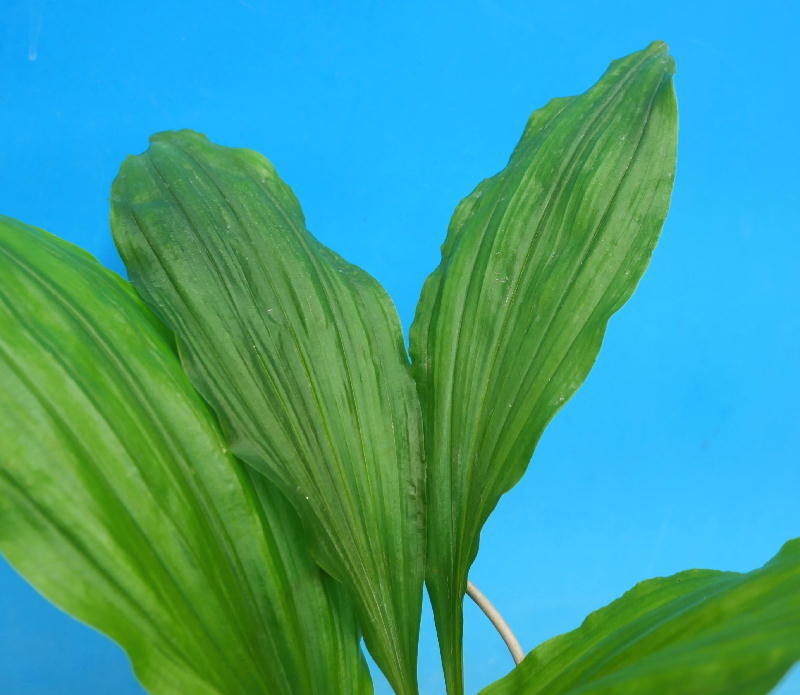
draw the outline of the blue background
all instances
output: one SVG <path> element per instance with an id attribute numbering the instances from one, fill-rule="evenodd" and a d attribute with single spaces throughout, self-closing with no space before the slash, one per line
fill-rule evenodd
<path id="1" fill-rule="evenodd" d="M 503 166 L 530 112 L 554 96 L 578 93 L 594 82 L 609 61 L 659 38 L 668 41 L 678 62 L 677 86 L 681 118 L 679 169 L 672 210 L 649 271 L 632 301 L 612 320 L 600 358 L 584 387 L 556 418 L 541 442 L 527 476 L 501 503 L 486 527 L 472 577 L 506 615 L 526 649 L 579 623 L 585 614 L 611 600 L 640 579 L 696 566 L 743 570 L 762 564 L 789 538 L 800 535 L 798 257 L 800 246 L 798 172 L 797 10 L 788 2 L 412 2 L 408 3 L 268 1 L 59 2 L 3 0 L 0 15 L 0 210 L 84 246 L 113 268 L 122 269 L 107 232 L 108 191 L 122 158 L 145 149 L 150 132 L 191 126 L 223 144 L 253 147 L 269 156 L 304 204 L 310 227 L 324 242 L 373 273 L 389 289 L 407 328 L 423 281 L 435 264 L 451 210 L 479 181 Z M 123 653 L 109 641 L 51 607 L 5 564 L 0 564 L 0 691 L 16 695 L 140 693 Z M 475 607 L 467 605 L 465 643 L 468 693 L 503 675 L 512 665 L 502 644 Z M 419 665 L 423 694 L 442 693 L 435 639 L 426 607 Z M 782 685 L 781 694 L 800 693 L 800 671 Z M 389 692 L 379 677 L 377 692 Z"/>

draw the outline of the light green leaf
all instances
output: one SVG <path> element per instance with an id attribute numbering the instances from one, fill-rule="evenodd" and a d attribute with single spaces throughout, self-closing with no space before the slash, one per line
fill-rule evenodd
<path id="1" fill-rule="evenodd" d="M 112 637 L 127 650 L 139 680 L 155 695 L 367 694 L 373 690 L 359 646 L 355 615 L 341 588 L 319 570 L 304 545 L 304 534 L 294 511 L 275 489 L 230 456 L 210 412 L 185 377 L 173 348 L 173 338 L 124 281 L 81 250 L 46 233 L 7 218 L 0 218 L 0 513 L 0 551 L 42 593 L 70 613 Z"/>
<path id="2" fill-rule="evenodd" d="M 154 135 L 148 152 L 125 161 L 112 190 L 112 231 L 132 280 L 147 303 L 176 331 L 182 361 L 192 381 L 219 416 L 234 453 L 278 485 L 299 510 L 320 565 L 346 585 L 355 602 L 367 646 L 398 693 L 416 693 L 416 658 L 424 564 L 424 483 L 419 406 L 396 313 L 390 299 L 376 281 L 319 243 L 306 229 L 299 203 L 268 161 L 253 151 L 220 147 L 195 132 L 183 131 Z"/>
<path id="3" fill-rule="evenodd" d="M 422 404 L 427 454 L 428 542 L 427 576 L 450 694 L 462 693 L 461 611 L 468 570 L 476 554 L 481 527 L 503 493 L 519 480 L 547 423 L 582 382 L 595 359 L 609 317 L 628 299 L 646 266 L 666 214 L 674 174 L 676 135 L 676 111 L 671 79 L 674 68 L 664 43 L 655 43 L 643 51 L 614 62 L 598 84 L 581 96 L 555 100 L 533 115 L 505 170 L 485 181 L 456 209 L 442 252 L 442 263 L 425 283 L 409 341 Z"/>
<path id="4" fill-rule="evenodd" d="M 800 538 L 787 543 L 776 557 L 761 568 L 745 574 L 704 570 L 692 570 L 642 582 L 616 601 L 589 616 L 578 630 L 550 639 L 531 652 L 509 675 L 482 691 L 482 695 L 639 695 L 646 693 L 677 695 L 762 695 L 769 692 L 800 656 Z"/>

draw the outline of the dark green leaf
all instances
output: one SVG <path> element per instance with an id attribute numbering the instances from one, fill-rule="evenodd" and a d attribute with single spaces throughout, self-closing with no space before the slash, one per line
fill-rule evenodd
<path id="1" fill-rule="evenodd" d="M 693 570 L 642 582 L 613 603 L 589 616 L 580 628 L 545 642 L 529 654 L 518 667 L 507 676 L 482 691 L 482 695 L 640 695 L 644 693 L 679 695 L 763 695 L 772 689 L 800 655 L 800 539 L 794 539 L 764 567 L 746 574 L 701 570 Z"/>
<path id="2" fill-rule="evenodd" d="M 384 290 L 369 276 L 320 244 L 306 229 L 298 202 L 267 160 L 251 150 L 222 148 L 195 133 L 184 131 L 155 135 L 146 154 L 126 160 L 112 191 L 112 231 L 134 284 L 148 303 L 177 334 L 181 357 L 192 381 L 220 417 L 234 453 L 275 482 L 300 511 L 320 565 L 346 585 L 354 599 L 367 646 L 399 694 L 416 693 L 416 657 L 424 563 L 423 470 L 419 407 L 395 310 Z"/>
<path id="3" fill-rule="evenodd" d="M 69 612 L 112 637 L 127 650 L 140 681 L 154 694 L 220 695 L 370 693 L 373 689 L 359 646 L 354 614 L 341 588 L 321 572 L 308 554 L 297 515 L 278 492 L 230 456 L 208 409 L 190 385 L 173 350 L 172 338 L 126 283 L 81 250 L 46 233 L 6 218 L 0 218 L 0 442 L 0 550 L 39 591 Z"/>
<path id="4" fill-rule="evenodd" d="M 533 115 L 505 170 L 485 181 L 456 209 L 442 253 L 442 262 L 424 286 L 411 336 L 411 349 L 423 410 L 427 453 L 428 541 L 427 576 L 450 694 L 462 693 L 461 610 L 468 570 L 476 554 L 481 527 L 503 493 L 519 480 L 547 423 L 582 382 L 595 359 L 609 317 L 628 299 L 646 266 L 666 214 L 674 173 L 676 136 L 676 111 L 671 79 L 673 64 L 663 43 L 655 43 L 643 51 L 614 62 L 598 84 L 581 96 L 555 100 Z"/>

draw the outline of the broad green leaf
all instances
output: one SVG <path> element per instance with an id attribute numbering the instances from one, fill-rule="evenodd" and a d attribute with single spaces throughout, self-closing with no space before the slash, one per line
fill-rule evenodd
<path id="1" fill-rule="evenodd" d="M 503 493 L 519 480 L 547 423 L 582 382 L 595 359 L 609 317 L 628 299 L 646 266 L 666 214 L 675 166 L 676 111 L 671 79 L 674 64 L 662 42 L 612 64 L 599 83 L 581 96 L 554 100 L 532 116 L 505 170 L 485 181 L 457 207 L 442 252 L 442 263 L 424 285 L 409 342 L 422 405 L 427 455 L 427 578 L 450 694 L 462 693 L 462 605 L 468 570 L 476 554 L 481 527 Z"/>
<path id="2" fill-rule="evenodd" d="M 375 280 L 319 243 L 306 229 L 297 199 L 268 161 L 254 151 L 216 146 L 199 134 L 185 131 L 154 135 L 148 152 L 125 161 L 112 190 L 112 231 L 133 282 L 147 303 L 175 330 L 183 363 L 192 381 L 220 417 L 234 453 L 279 486 L 299 510 L 320 565 L 346 585 L 355 602 L 367 646 L 398 693 L 416 693 L 416 659 L 424 565 L 424 484 L 419 406 L 396 313 L 386 293 Z"/>
<path id="3" fill-rule="evenodd" d="M 173 338 L 124 281 L 81 250 L 46 233 L 7 218 L 0 219 L 0 551 L 43 594 L 76 617 L 107 634 L 124 647 L 142 684 L 155 695 L 367 694 L 373 690 L 360 648 L 355 616 L 342 588 L 325 575 L 311 559 L 297 515 L 278 491 L 229 455 L 212 415 L 188 381 L 173 348 Z"/>
<path id="4" fill-rule="evenodd" d="M 643 581 L 616 601 L 589 616 L 578 630 L 553 638 L 536 648 L 507 676 L 482 691 L 482 695 L 639 695 L 643 693 L 668 693 L 672 695 L 762 695 L 769 692 L 800 656 L 800 538 L 787 543 L 775 558 L 761 568 L 745 574 L 694 569 L 668 577 Z"/>

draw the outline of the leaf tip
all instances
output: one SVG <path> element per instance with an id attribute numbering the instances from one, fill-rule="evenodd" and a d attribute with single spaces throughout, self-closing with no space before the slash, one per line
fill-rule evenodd
<path id="1" fill-rule="evenodd" d="M 643 52 L 648 57 L 659 61 L 664 64 L 665 72 L 670 75 L 675 74 L 676 68 L 674 59 L 670 53 L 668 44 L 662 40 L 653 40 Z"/>
<path id="2" fill-rule="evenodd" d="M 204 143 L 208 143 L 209 139 L 205 134 L 189 129 L 184 129 L 160 131 L 151 135 L 149 138 L 150 145 L 162 143 L 170 143 L 175 141 L 188 140 L 198 140 Z"/>

